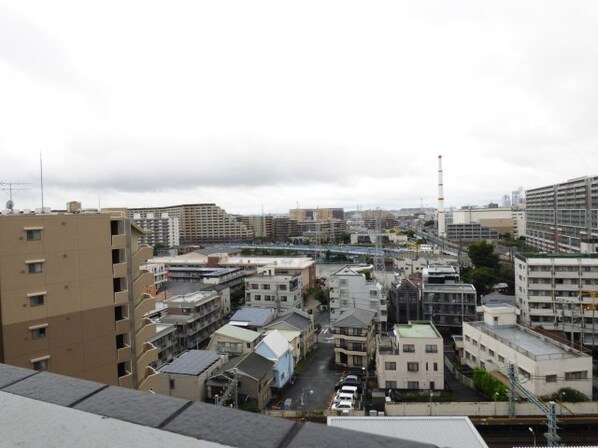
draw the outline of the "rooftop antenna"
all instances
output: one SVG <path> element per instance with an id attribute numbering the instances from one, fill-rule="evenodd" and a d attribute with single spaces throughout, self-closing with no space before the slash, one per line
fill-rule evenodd
<path id="1" fill-rule="evenodd" d="M 9 191 L 9 199 L 6 203 L 6 208 L 11 211 L 9 212 L 13 214 L 14 207 L 14 203 L 12 195 L 13 190 L 24 190 L 29 188 L 27 187 L 20 187 L 14 188 L 13 185 L 30 185 L 30 183 L 5 182 L 1 181 L 0 180 L 0 185 L 1 185 L 0 189 Z M 7 187 L 4 186 L 9 186 Z"/>
<path id="2" fill-rule="evenodd" d="M 40 212 L 44 213 L 44 195 L 43 176 L 43 166 L 42 157 L 42 153 L 40 150 L 40 179 L 41 199 L 41 207 L 42 211 Z"/>

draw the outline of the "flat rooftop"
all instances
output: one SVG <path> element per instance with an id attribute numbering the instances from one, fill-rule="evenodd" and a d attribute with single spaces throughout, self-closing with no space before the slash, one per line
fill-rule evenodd
<path id="1" fill-rule="evenodd" d="M 431 291 L 446 292 L 460 292 L 475 293 L 475 289 L 472 284 L 468 284 L 462 283 L 457 284 L 447 283 L 443 284 L 427 283 L 423 283 L 423 290 L 427 292 Z"/>
<path id="2" fill-rule="evenodd" d="M 213 298 L 215 294 L 218 294 L 213 291 L 197 291 L 192 293 L 191 293 L 174 297 L 165 301 L 167 305 L 176 304 L 191 304 L 196 305 L 203 300 Z"/>
<path id="3" fill-rule="evenodd" d="M 485 333 L 492 336 L 521 353 L 537 361 L 571 358 L 587 357 L 589 355 L 560 343 L 550 338 L 518 325 L 508 326 L 495 326 L 489 325 L 484 322 L 475 322 L 470 325 L 480 329 Z"/>
<path id="4" fill-rule="evenodd" d="M 239 257 L 230 257 L 219 262 L 221 266 L 271 266 L 277 268 L 285 268 L 304 269 L 316 263 L 312 258 L 306 257 L 248 257 L 243 256 Z"/>
<path id="5" fill-rule="evenodd" d="M 427 322 L 415 322 L 408 324 L 399 324 L 395 325 L 395 333 L 397 337 L 412 338 L 436 338 L 441 337 L 437 330 L 431 323 Z"/>

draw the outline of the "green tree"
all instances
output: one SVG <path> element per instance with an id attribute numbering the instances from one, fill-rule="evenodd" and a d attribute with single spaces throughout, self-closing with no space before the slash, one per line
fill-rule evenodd
<path id="1" fill-rule="evenodd" d="M 469 246 L 468 251 L 469 257 L 474 266 L 477 268 L 485 267 L 493 269 L 497 269 L 499 266 L 499 257 L 494 251 L 494 245 L 483 241 L 478 243 L 474 243 Z"/>

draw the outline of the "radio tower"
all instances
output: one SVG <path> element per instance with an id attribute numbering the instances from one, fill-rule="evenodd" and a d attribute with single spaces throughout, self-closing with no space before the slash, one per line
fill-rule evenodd
<path id="1" fill-rule="evenodd" d="M 438 174 L 438 237 L 444 239 L 446 236 L 446 230 L 445 213 L 444 204 L 443 181 L 442 159 L 442 155 L 438 155 L 438 167 L 439 165 Z"/>

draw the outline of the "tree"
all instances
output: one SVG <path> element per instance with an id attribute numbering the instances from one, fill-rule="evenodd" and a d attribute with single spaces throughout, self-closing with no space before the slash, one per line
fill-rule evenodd
<path id="1" fill-rule="evenodd" d="M 469 257 L 475 267 L 478 268 L 485 267 L 493 269 L 497 269 L 499 266 L 499 256 L 494 253 L 494 245 L 483 241 L 478 243 L 474 243 L 469 246 L 468 251 Z"/>

